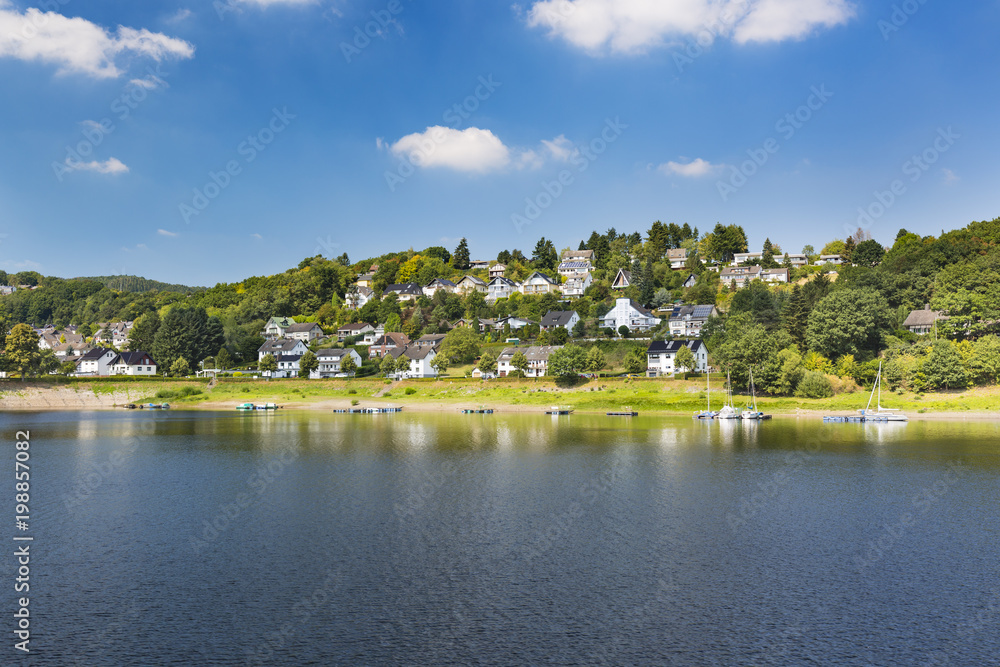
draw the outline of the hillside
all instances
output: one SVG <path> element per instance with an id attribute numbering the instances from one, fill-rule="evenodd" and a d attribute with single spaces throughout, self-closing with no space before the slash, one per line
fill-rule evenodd
<path id="1" fill-rule="evenodd" d="M 141 277 L 128 275 L 120 276 L 100 276 L 75 278 L 75 280 L 92 281 L 100 283 L 112 290 L 129 293 L 142 293 L 152 291 L 168 292 L 189 293 L 204 291 L 205 287 L 194 287 L 176 284 L 169 284 Z"/>

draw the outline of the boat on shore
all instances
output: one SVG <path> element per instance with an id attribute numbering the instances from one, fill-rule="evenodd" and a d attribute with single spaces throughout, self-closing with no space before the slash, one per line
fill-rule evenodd
<path id="1" fill-rule="evenodd" d="M 162 403 L 158 404 L 154 403 L 150 403 L 146 404 L 140 404 L 138 409 L 162 410 L 166 410 L 170 409 L 169 403 Z"/>
<path id="2" fill-rule="evenodd" d="M 715 418 L 719 420 L 732 420 L 741 419 L 740 410 L 734 407 L 732 398 L 731 377 L 727 371 L 727 402 L 718 412 Z"/>
<path id="3" fill-rule="evenodd" d="M 749 406 L 740 413 L 743 420 L 754 420 L 758 421 L 771 419 L 771 415 L 767 415 L 760 411 L 759 410 L 756 403 L 755 388 L 752 375 L 752 367 L 749 370 L 749 386 L 751 397 L 751 402 Z"/>
<path id="4" fill-rule="evenodd" d="M 717 413 L 711 410 L 710 375 L 710 368 L 706 372 L 707 402 L 706 410 L 694 413 L 694 418 L 701 420 L 711 420 L 716 418 Z"/>
<path id="5" fill-rule="evenodd" d="M 257 405 L 253 403 L 244 403 L 237 406 L 236 410 L 241 412 L 264 411 L 273 411 L 279 408 L 278 404 L 272 403 L 266 403 L 261 405 Z"/>
<path id="6" fill-rule="evenodd" d="M 859 409 L 857 415 L 839 416 L 824 416 L 824 422 L 839 423 L 903 423 L 908 422 L 908 417 L 897 409 L 885 408 L 881 405 L 881 382 L 882 366 L 881 362 L 867 406 L 863 409 Z M 876 409 L 872 411 L 871 406 L 872 400 L 876 400 Z"/>

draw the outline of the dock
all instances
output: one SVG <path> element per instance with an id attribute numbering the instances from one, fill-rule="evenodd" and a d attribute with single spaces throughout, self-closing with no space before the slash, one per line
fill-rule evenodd
<path id="1" fill-rule="evenodd" d="M 360 408 L 336 409 L 332 412 L 339 414 L 376 414 L 399 413 L 403 411 L 403 407 L 394 407 L 376 408 Z"/>
<path id="2" fill-rule="evenodd" d="M 616 412 L 609 412 L 605 414 L 608 416 L 632 417 L 636 417 L 640 414 L 636 411 L 620 411 Z"/>
<path id="3" fill-rule="evenodd" d="M 460 411 L 464 414 L 493 414 L 495 410 L 491 409 L 463 409 Z"/>

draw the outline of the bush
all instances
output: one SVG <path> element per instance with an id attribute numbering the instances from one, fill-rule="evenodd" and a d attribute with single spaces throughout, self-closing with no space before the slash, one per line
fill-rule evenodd
<path id="1" fill-rule="evenodd" d="M 350 395 L 354 395 L 357 394 L 357 390 L 353 388 L 352 388 L 348 390 L 348 394 Z"/>
<path id="2" fill-rule="evenodd" d="M 350 403 L 351 403 L 352 406 L 356 406 L 359 404 L 359 400 L 357 399 L 352 399 Z"/>
<path id="3" fill-rule="evenodd" d="M 828 398 L 833 396 L 833 388 L 829 379 L 821 373 L 814 371 L 807 371 L 798 385 L 795 391 L 795 395 L 799 397 L 810 398 Z"/>
<path id="4" fill-rule="evenodd" d="M 416 389 L 412 387 L 407 387 L 405 390 L 405 394 L 408 395 L 412 395 L 416 393 Z"/>

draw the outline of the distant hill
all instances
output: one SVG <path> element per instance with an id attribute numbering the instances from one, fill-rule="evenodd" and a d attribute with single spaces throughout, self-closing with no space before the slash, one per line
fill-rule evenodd
<path id="1" fill-rule="evenodd" d="M 204 291 L 206 287 L 194 287 L 176 284 L 169 284 L 141 277 L 130 276 L 99 276 L 82 278 L 80 279 L 95 281 L 103 284 L 109 288 L 118 291 L 130 293 L 141 293 L 151 291 L 188 293 Z"/>

